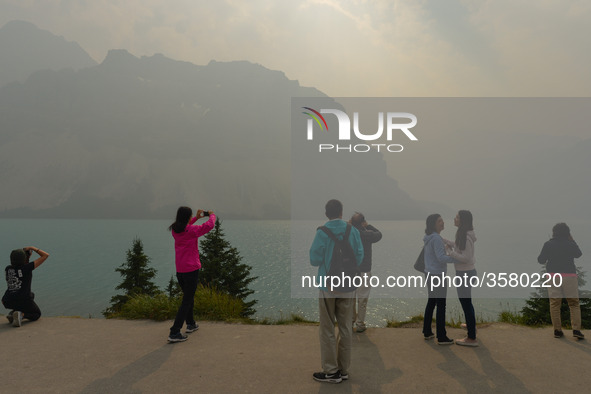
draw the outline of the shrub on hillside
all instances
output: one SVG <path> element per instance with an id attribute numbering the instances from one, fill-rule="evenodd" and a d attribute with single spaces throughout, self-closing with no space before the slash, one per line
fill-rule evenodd
<path id="1" fill-rule="evenodd" d="M 174 319 L 180 304 L 182 296 L 170 297 L 163 293 L 153 296 L 142 294 L 131 296 L 118 312 L 112 314 L 110 317 L 130 319 L 147 319 L 159 321 L 170 320 Z M 241 300 L 214 289 L 199 285 L 195 295 L 195 312 L 197 320 L 205 320 L 224 321 L 238 319 L 242 318 L 243 308 L 243 304 Z"/>

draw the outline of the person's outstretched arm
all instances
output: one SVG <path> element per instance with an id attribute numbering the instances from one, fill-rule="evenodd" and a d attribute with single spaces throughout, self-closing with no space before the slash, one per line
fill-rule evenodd
<path id="1" fill-rule="evenodd" d="M 215 225 L 216 220 L 216 216 L 212 210 L 208 211 L 209 215 L 209 220 L 204 223 L 200 225 L 191 226 L 195 229 L 196 230 L 194 230 L 197 236 L 199 237 L 207 233 L 213 229 Z M 198 213 L 197 217 L 200 218 L 204 217 L 203 212 L 204 211 L 199 210 Z"/>
<path id="2" fill-rule="evenodd" d="M 46 252 L 36 247 L 30 246 L 23 249 L 27 250 L 26 251 L 30 250 L 35 252 L 41 257 L 37 258 L 34 262 L 34 265 L 35 269 L 39 267 L 49 256 L 50 255 Z"/>

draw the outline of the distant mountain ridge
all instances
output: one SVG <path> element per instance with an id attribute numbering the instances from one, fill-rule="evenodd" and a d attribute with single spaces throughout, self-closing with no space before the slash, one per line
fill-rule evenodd
<path id="1" fill-rule="evenodd" d="M 290 175 L 290 97 L 326 97 L 323 93 L 313 88 L 303 87 L 280 72 L 247 62 L 211 62 L 204 66 L 173 60 L 160 55 L 137 58 L 126 50 L 110 50 L 101 64 L 76 70 L 72 68 L 36 71 L 25 82 L 8 84 L 0 88 L 0 182 L 6 192 L 0 195 L 0 217 L 114 218 L 171 218 L 179 205 L 187 204 L 195 208 L 213 209 L 226 218 L 283 219 L 290 217 L 291 186 Z M 383 160 L 378 156 L 358 171 L 368 172 L 368 166 L 379 168 L 372 176 L 384 186 L 384 193 L 372 198 L 375 210 L 383 212 L 382 219 L 422 218 L 432 204 L 415 202 L 386 174 Z M 404 200 L 404 212 L 388 208 Z M 320 206 L 312 213 L 314 218 L 322 215 L 324 207 Z M 331 193 L 331 185 L 325 185 L 324 193 Z"/>
<path id="2" fill-rule="evenodd" d="M 34 24 L 23 21 L 10 21 L 0 28 L 0 86 L 13 82 L 24 82 L 33 72 L 46 69 L 55 70 L 66 68 L 77 70 L 97 65 L 96 61 L 91 58 L 76 42 L 68 42 L 62 37 L 58 37 L 47 31 L 37 28 Z"/>

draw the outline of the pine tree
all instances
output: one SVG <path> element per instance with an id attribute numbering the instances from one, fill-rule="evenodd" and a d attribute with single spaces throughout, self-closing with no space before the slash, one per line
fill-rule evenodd
<path id="1" fill-rule="evenodd" d="M 215 223 L 215 227 L 202 239 L 200 258 L 202 264 L 202 268 L 200 274 L 200 281 L 205 285 L 223 292 L 240 299 L 244 305 L 243 316 L 249 316 L 255 313 L 253 307 L 258 300 L 244 301 L 247 297 L 254 293 L 254 290 L 249 289 L 248 285 L 258 277 L 250 277 L 251 266 L 241 263 L 242 257 L 237 249 L 230 244 L 224 237 L 224 233 L 221 228 L 221 224 L 218 218 Z"/>
<path id="2" fill-rule="evenodd" d="M 102 313 L 107 316 L 120 310 L 122 306 L 126 303 L 130 296 L 142 294 L 153 296 L 159 293 L 159 289 L 152 281 L 156 274 L 156 270 L 148 267 L 150 259 L 144 252 L 142 240 L 136 238 L 133 242 L 132 248 L 126 251 L 126 262 L 115 269 L 123 277 L 123 281 L 115 288 L 118 290 L 124 290 L 124 294 L 120 294 L 116 295 L 111 298 L 111 306 Z"/>
<path id="3" fill-rule="evenodd" d="M 166 288 L 165 287 L 165 291 L 169 298 L 172 299 L 178 297 L 182 295 L 182 290 L 178 282 L 178 280 L 177 282 L 171 274 L 171 276 L 169 282 Z"/>
<path id="4" fill-rule="evenodd" d="M 532 293 L 530 298 L 526 301 L 526 305 L 522 308 L 521 313 L 523 317 L 523 322 L 528 325 L 539 325 L 552 324 L 551 320 L 548 293 L 547 288 L 540 287 L 535 293 Z M 580 267 L 576 267 L 578 280 L 582 327 L 587 328 L 591 327 L 591 292 L 587 290 L 580 290 L 586 283 L 585 274 Z M 561 320 L 563 324 L 570 325 L 570 311 L 566 299 L 563 299 L 561 305 Z M 545 269 L 542 269 L 541 276 L 546 273 Z"/>

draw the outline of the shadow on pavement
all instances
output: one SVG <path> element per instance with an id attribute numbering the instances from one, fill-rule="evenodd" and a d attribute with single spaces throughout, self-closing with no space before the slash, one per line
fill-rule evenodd
<path id="1" fill-rule="evenodd" d="M 88 394 L 95 393 L 107 393 L 122 392 L 129 393 L 140 392 L 132 388 L 134 384 L 158 370 L 171 355 L 174 345 L 167 344 L 147 354 L 141 358 L 126 366 L 110 377 L 97 380 L 91 383 L 80 392 Z"/>
<path id="2" fill-rule="evenodd" d="M 353 343 L 350 379 L 339 384 L 333 384 L 319 383 L 319 394 L 337 393 L 352 393 L 353 391 L 363 393 L 380 393 L 385 392 L 385 388 L 381 387 L 392 382 L 402 376 L 402 372 L 397 368 L 386 369 L 377 346 L 371 341 L 367 334 L 359 334 L 353 333 Z M 355 390 L 352 389 L 355 385 Z"/>
<path id="3" fill-rule="evenodd" d="M 434 342 L 430 343 L 432 347 L 437 347 L 439 351 L 445 359 L 445 362 L 438 365 L 439 369 L 446 373 L 464 387 L 467 393 L 530 393 L 521 380 L 510 373 L 503 367 L 493 359 L 489 350 L 480 342 L 479 347 L 462 349 L 466 351 L 473 351 L 479 359 L 484 374 L 477 371 L 455 354 L 451 347 L 443 347 L 438 345 Z"/>

